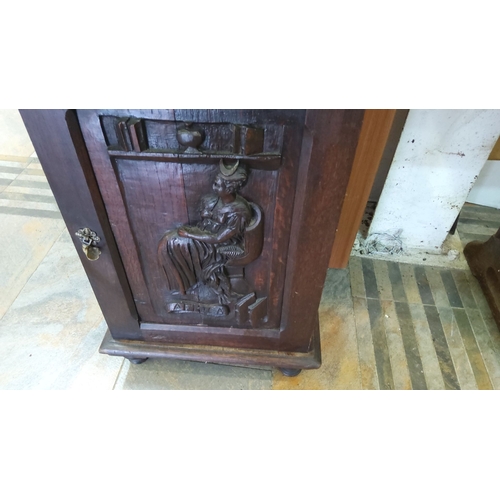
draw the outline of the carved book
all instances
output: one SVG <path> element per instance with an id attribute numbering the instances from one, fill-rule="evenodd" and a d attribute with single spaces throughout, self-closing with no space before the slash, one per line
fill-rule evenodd
<path id="1" fill-rule="evenodd" d="M 328 262 L 363 118 L 363 110 L 314 110 L 175 110 L 26 110 L 20 111 L 109 327 L 101 348 L 101 353 L 124 356 L 137 363 L 152 357 L 172 358 L 230 364 L 275 366 L 290 376 L 320 365 L 320 339 L 317 313 Z"/>

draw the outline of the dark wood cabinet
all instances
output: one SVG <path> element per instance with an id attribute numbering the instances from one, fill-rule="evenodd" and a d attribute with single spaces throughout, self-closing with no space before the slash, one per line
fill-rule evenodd
<path id="1" fill-rule="evenodd" d="M 363 119 L 363 110 L 45 110 L 24 110 L 20 111 L 109 327 L 101 348 L 102 353 L 124 356 L 137 363 L 154 356 L 233 364 L 275 366 L 292 375 L 301 369 L 320 367 L 320 345 L 317 313 L 331 249 Z"/>

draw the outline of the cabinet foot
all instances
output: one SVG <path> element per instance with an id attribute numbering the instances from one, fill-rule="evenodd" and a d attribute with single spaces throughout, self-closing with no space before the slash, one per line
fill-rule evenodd
<path id="1" fill-rule="evenodd" d="M 144 362 L 150 358 L 144 357 L 144 358 L 126 357 L 131 363 L 136 364 L 140 364 Z"/>
<path id="2" fill-rule="evenodd" d="M 288 377 L 294 377 L 298 375 L 302 371 L 301 369 L 285 368 L 279 368 L 279 369 L 282 373 L 284 375 Z"/>

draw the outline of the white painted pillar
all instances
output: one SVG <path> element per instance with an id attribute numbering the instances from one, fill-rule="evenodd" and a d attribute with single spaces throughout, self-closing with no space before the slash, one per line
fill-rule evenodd
<path id="1" fill-rule="evenodd" d="M 387 233 L 393 235 L 401 228 L 404 251 L 426 251 L 430 253 L 440 253 L 441 246 L 467 198 L 469 192 L 500 134 L 500 110 L 410 110 L 369 231 L 369 236 L 375 233 Z"/>

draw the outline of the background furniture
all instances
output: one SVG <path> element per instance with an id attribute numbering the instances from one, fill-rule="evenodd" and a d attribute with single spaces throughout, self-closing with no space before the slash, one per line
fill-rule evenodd
<path id="1" fill-rule="evenodd" d="M 485 242 L 475 241 L 471 241 L 464 247 L 464 254 L 473 275 L 477 278 L 489 305 L 497 326 L 500 328 L 500 229 Z"/>

